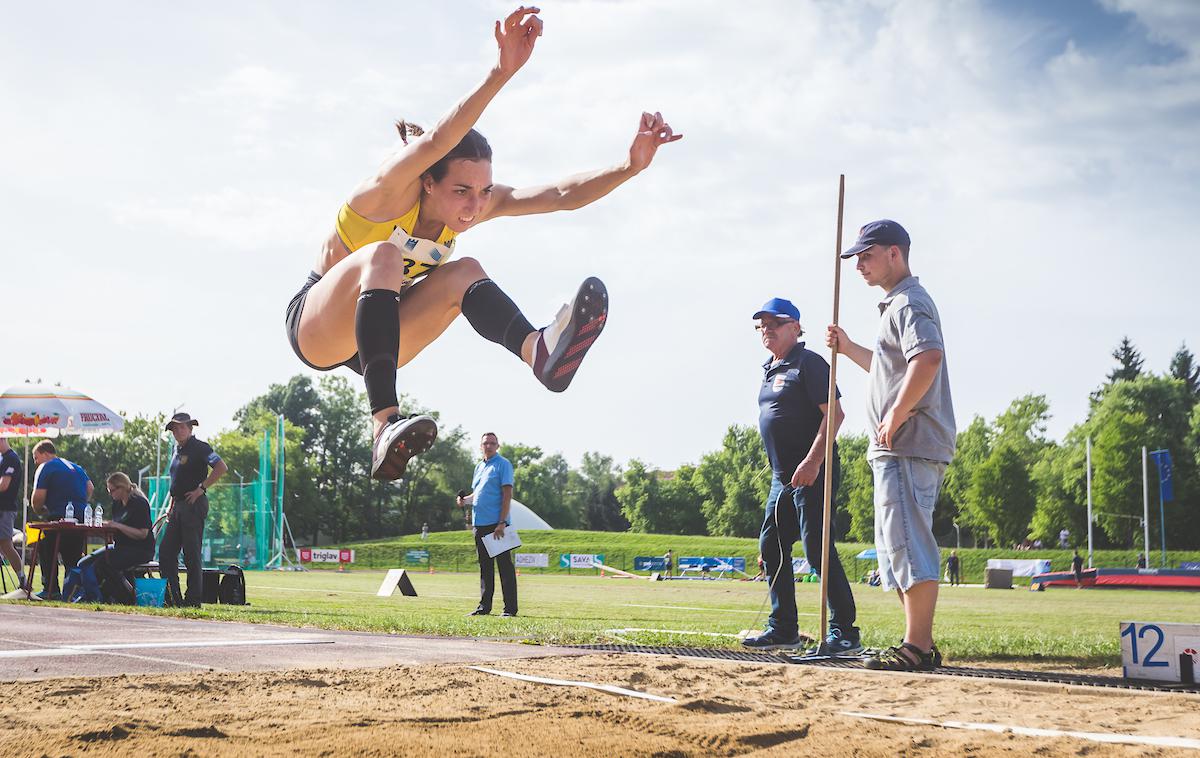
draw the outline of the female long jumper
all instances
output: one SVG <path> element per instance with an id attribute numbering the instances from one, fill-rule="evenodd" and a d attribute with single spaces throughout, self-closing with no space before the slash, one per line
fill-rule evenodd
<path id="1" fill-rule="evenodd" d="M 659 146 L 679 139 L 659 113 L 643 113 L 627 159 L 615 166 L 574 176 L 543 186 L 521 189 L 493 183 L 490 145 L 473 127 L 491 100 L 528 60 L 544 27 L 537 8 L 521 7 L 494 26 L 499 58 L 482 82 L 427 131 L 401 121 L 398 125 L 404 145 L 356 188 L 339 211 L 335 228 L 326 240 L 314 271 L 288 305 L 286 318 L 289 340 L 299 359 L 317 371 L 346 366 L 363 375 L 373 421 L 372 477 L 383 481 L 402 478 L 409 458 L 429 449 L 437 435 L 436 423 L 429 416 L 400 417 L 396 385 L 397 370 L 430 345 L 461 312 L 481 336 L 508 349 L 531 367 L 537 379 L 554 393 L 564 391 L 607 320 L 607 293 L 601 280 L 590 276 L 550 325 L 537 330 L 473 258 L 451 260 L 457 235 L 492 218 L 578 209 L 599 199 L 650 165 Z"/>

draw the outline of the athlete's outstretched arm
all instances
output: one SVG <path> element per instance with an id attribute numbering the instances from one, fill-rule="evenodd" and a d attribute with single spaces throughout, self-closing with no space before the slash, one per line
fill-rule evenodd
<path id="1" fill-rule="evenodd" d="M 498 48 L 498 61 L 482 82 L 455 105 L 430 129 L 387 160 L 376 175 L 358 190 L 360 194 L 376 189 L 383 190 L 384 194 L 403 190 L 419 179 L 422 174 L 458 144 L 479 119 L 487 106 L 500 90 L 529 60 L 538 37 L 542 34 L 543 22 L 537 15 L 539 8 L 521 6 L 504 20 L 495 22 L 495 36 Z"/>
<path id="2" fill-rule="evenodd" d="M 683 135 L 675 133 L 660 113 L 642 113 L 638 130 L 626 160 L 615 166 L 591 172 L 574 175 L 550 185 L 517 189 L 497 184 L 493 190 L 493 200 L 484 218 L 534 214 L 577 209 L 596 201 L 649 166 L 660 146 L 681 139 Z"/>

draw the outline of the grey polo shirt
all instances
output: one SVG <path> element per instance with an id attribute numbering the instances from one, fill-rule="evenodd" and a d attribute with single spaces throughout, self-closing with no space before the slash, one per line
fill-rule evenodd
<path id="1" fill-rule="evenodd" d="M 956 431 L 940 317 L 933 301 L 916 276 L 909 276 L 897 284 L 879 304 L 881 320 L 871 365 L 868 398 L 868 416 L 871 438 L 867 459 L 887 456 L 916 457 L 950 463 L 955 451 Z M 890 450 L 878 447 L 875 431 L 884 416 L 897 400 L 910 360 L 918 354 L 933 349 L 943 350 L 943 358 L 937 376 L 929 389 L 914 408 L 915 415 L 903 424 L 895 436 Z"/>

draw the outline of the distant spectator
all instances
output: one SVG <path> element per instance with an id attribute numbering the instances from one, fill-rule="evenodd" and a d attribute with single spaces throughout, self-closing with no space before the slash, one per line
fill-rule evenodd
<path id="1" fill-rule="evenodd" d="M 664 557 L 664 566 L 665 576 L 669 578 L 673 576 L 673 567 L 674 563 L 673 558 L 673 551 L 669 548 Z"/>
<path id="2" fill-rule="evenodd" d="M 35 512 L 51 520 L 63 520 L 68 503 L 72 506 L 75 520 L 82 519 L 84 508 L 92 497 L 94 486 L 81 466 L 58 456 L 54 444 L 49 440 L 41 440 L 33 449 L 34 462 L 38 466 L 34 479 L 34 490 L 30 499 Z M 66 571 L 76 567 L 85 550 L 86 540 L 84 532 L 62 533 L 58 541 L 59 551 L 55 554 L 55 538 L 44 533 L 38 543 L 43 585 L 43 592 L 38 594 L 45 599 L 57 599 L 61 597 L 58 579 L 58 559 L 60 555 Z"/>
<path id="3" fill-rule="evenodd" d="M 1145 555 L 1139 552 L 1136 567 L 1139 569 L 1147 569 L 1147 561 Z"/>
<path id="4" fill-rule="evenodd" d="M 1077 589 L 1082 587 L 1082 580 L 1083 560 L 1078 551 L 1077 548 L 1074 552 L 1072 559 L 1072 570 L 1076 583 Z"/>
<path id="5" fill-rule="evenodd" d="M 421 533 L 421 537 L 422 541 L 427 540 L 429 535 L 429 528 L 427 523 L 424 523 L 422 527 Z"/>
<path id="6" fill-rule="evenodd" d="M 1065 549 L 1069 546 L 1069 542 L 1070 532 L 1067 528 L 1063 528 L 1059 533 L 1059 545 L 1061 549 Z"/>
<path id="7" fill-rule="evenodd" d="M 957 555 L 956 551 L 952 551 L 946 562 L 946 565 L 949 583 L 953 586 L 960 584 L 960 560 Z"/>

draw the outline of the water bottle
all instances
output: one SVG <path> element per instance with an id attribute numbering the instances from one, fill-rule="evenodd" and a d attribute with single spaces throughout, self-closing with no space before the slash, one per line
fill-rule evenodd
<path id="1" fill-rule="evenodd" d="M 65 509 L 64 520 L 67 521 L 74 521 L 74 510 L 72 502 L 68 502 Z"/>
<path id="2" fill-rule="evenodd" d="M 90 504 L 86 504 L 83 513 L 83 526 L 93 526 L 93 509 Z"/>
<path id="3" fill-rule="evenodd" d="M 97 527 L 103 526 L 103 519 L 104 511 L 102 506 L 98 502 L 93 511 L 93 525 Z"/>

